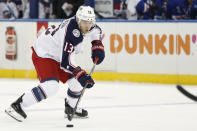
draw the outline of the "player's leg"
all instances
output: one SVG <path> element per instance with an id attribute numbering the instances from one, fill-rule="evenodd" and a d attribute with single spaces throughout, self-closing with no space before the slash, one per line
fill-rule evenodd
<path id="1" fill-rule="evenodd" d="M 67 93 L 67 98 L 65 100 L 65 114 L 71 114 L 81 94 L 81 92 L 83 88 L 80 84 L 75 78 L 72 78 L 67 81 L 67 82 L 69 86 Z M 78 116 L 76 117 L 86 118 L 88 115 L 88 111 L 82 108 L 78 107 L 77 108 L 77 109 L 75 113 L 75 117 Z"/>
<path id="2" fill-rule="evenodd" d="M 60 72 L 60 79 L 64 84 L 66 81 L 69 87 L 67 91 L 67 98 L 65 98 L 65 117 L 67 117 L 67 115 L 72 113 L 73 112 L 73 108 L 74 108 L 77 102 L 77 101 L 81 94 L 81 91 L 83 88 L 77 80 L 73 77 L 71 77 L 71 74 L 69 77 L 65 78 L 66 74 L 69 74 L 61 71 Z M 75 113 L 75 117 L 86 118 L 87 118 L 88 114 L 87 110 L 83 109 L 79 107 L 78 107 Z"/>
<path id="3" fill-rule="evenodd" d="M 50 80 L 42 83 L 40 83 L 40 85 L 31 89 L 31 90 L 25 93 L 21 96 L 14 102 L 13 102 L 9 108 L 5 110 L 7 114 L 14 118 L 15 119 L 19 121 L 21 121 L 27 117 L 27 116 L 24 109 L 42 101 L 43 100 L 48 98 L 54 95 L 58 91 L 59 87 L 58 88 L 59 84 L 58 81 L 54 80 Z"/>
<path id="4" fill-rule="evenodd" d="M 19 121 L 21 121 L 27 117 L 27 116 L 24 111 L 24 108 L 26 108 L 43 100 L 54 95 L 58 91 L 59 87 L 59 76 L 58 71 L 59 67 L 59 63 L 53 60 L 44 58 L 39 58 L 33 51 L 32 59 L 37 72 L 38 77 L 40 81 L 40 84 L 29 91 L 25 93 L 14 102 L 11 105 L 7 110 L 6 108 L 6 113 L 15 119 Z"/>

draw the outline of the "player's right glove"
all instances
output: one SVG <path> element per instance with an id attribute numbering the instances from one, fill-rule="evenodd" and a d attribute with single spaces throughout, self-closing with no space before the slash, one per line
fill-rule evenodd
<path id="1" fill-rule="evenodd" d="M 86 87 L 85 86 L 87 83 L 87 87 L 85 88 L 89 88 L 93 87 L 94 83 L 95 84 L 93 79 L 90 77 L 92 76 L 90 76 L 83 70 L 82 70 L 79 66 L 75 68 L 73 72 L 73 74 L 77 80 L 78 80 L 82 87 Z"/>

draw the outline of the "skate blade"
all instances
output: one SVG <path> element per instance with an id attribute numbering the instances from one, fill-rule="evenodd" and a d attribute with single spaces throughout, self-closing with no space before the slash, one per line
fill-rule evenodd
<path id="1" fill-rule="evenodd" d="M 20 116 L 15 110 L 10 107 L 11 108 L 6 109 L 5 112 L 6 114 L 14 119 L 19 122 L 22 122 L 23 118 L 23 117 Z"/>
<path id="2" fill-rule="evenodd" d="M 88 116 L 82 117 L 75 115 L 74 114 L 73 118 L 78 119 L 88 119 L 89 117 Z M 68 119 L 67 113 L 66 115 L 65 113 L 64 118 Z"/>

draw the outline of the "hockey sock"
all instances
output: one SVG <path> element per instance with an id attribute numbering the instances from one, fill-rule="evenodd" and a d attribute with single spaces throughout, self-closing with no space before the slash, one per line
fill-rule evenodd
<path id="1" fill-rule="evenodd" d="M 73 108 L 74 108 L 77 102 L 77 101 L 81 94 L 81 92 L 74 92 L 69 89 L 68 88 L 67 94 L 68 96 L 67 101 L 68 99 L 68 104 Z"/>

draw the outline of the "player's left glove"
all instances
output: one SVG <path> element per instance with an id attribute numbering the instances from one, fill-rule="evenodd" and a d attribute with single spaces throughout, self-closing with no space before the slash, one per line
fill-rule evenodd
<path id="1" fill-rule="evenodd" d="M 75 68 L 73 72 L 73 74 L 77 80 L 78 80 L 82 87 L 85 87 L 86 83 L 87 84 L 86 88 L 90 88 L 93 87 L 94 83 L 95 85 L 94 81 L 91 76 L 88 75 L 85 71 L 86 70 L 81 69 L 79 66 Z"/>
<path id="2" fill-rule="evenodd" d="M 105 58 L 105 54 L 104 47 L 101 41 L 99 40 L 95 40 L 91 42 L 92 44 L 92 57 L 91 57 L 94 63 L 95 63 L 96 58 L 98 58 L 98 61 L 96 63 L 97 65 L 101 63 L 104 59 Z"/>

